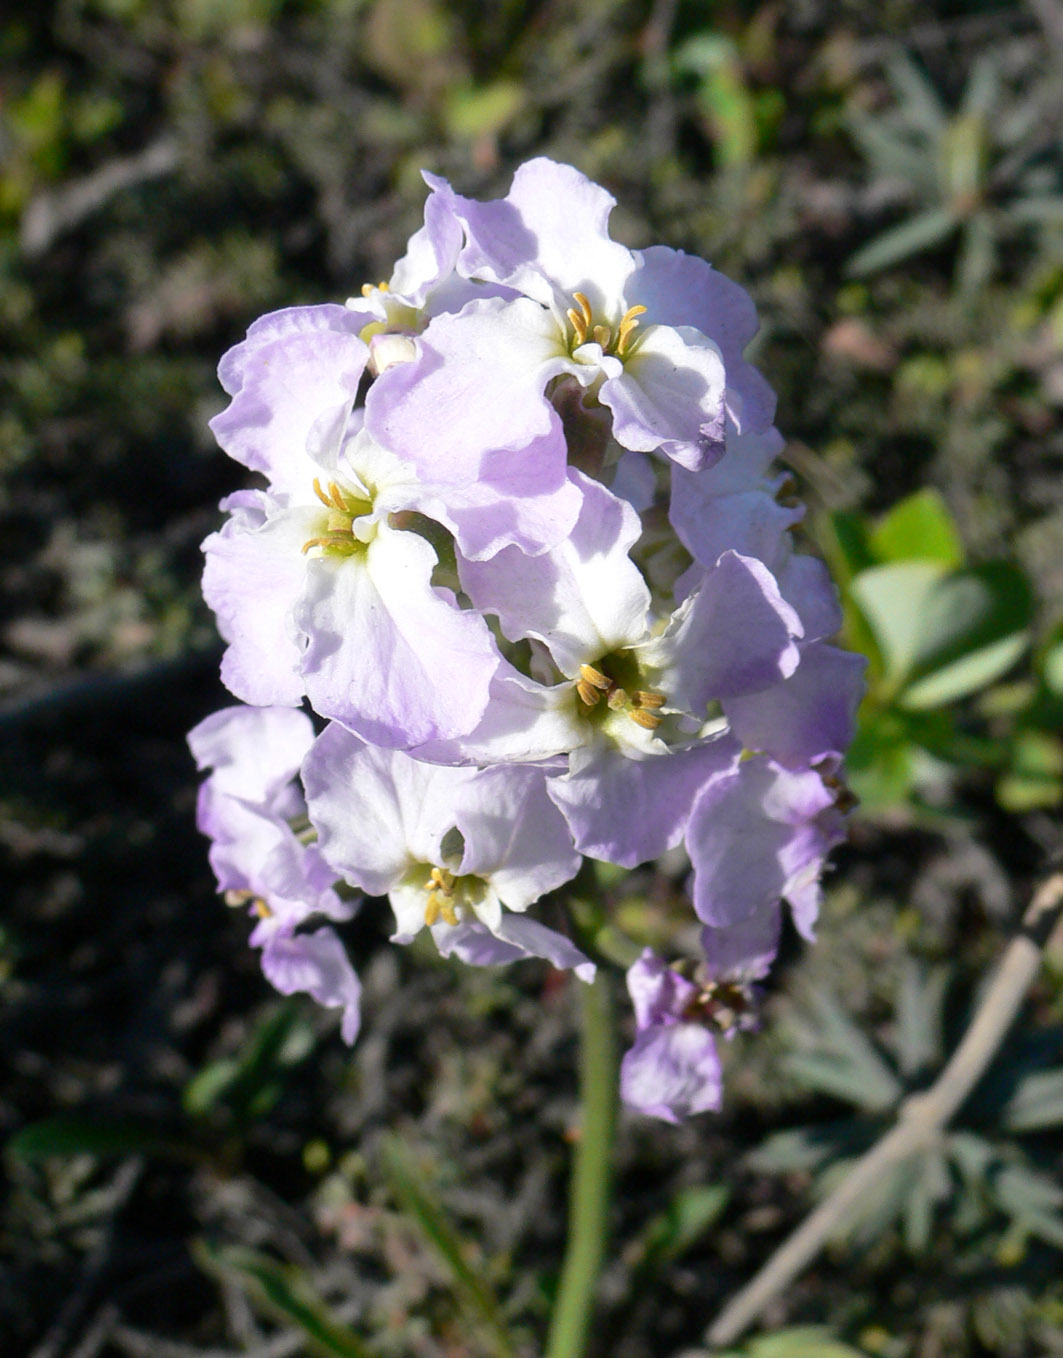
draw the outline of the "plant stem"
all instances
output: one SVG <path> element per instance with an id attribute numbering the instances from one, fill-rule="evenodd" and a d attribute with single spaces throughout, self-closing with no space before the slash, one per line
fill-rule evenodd
<path id="1" fill-rule="evenodd" d="M 776 1251 L 750 1283 L 737 1294 L 708 1329 L 705 1340 L 713 1347 L 731 1344 L 814 1257 L 845 1220 L 860 1198 L 893 1166 L 936 1139 L 974 1087 L 997 1052 L 1039 970 L 1044 947 L 1063 915 L 1063 873 L 1057 873 L 1041 884 L 1024 916 L 1021 931 L 1010 943 L 970 1025 L 942 1074 L 928 1091 L 910 1096 L 901 1104 L 896 1125 L 857 1163 L 849 1174 Z"/>
<path id="2" fill-rule="evenodd" d="M 565 1258 L 545 1358 L 583 1358 L 594 1309 L 597 1286 L 607 1245 L 617 1098 L 617 1059 L 610 977 L 601 968 L 593 984 L 581 987 L 581 1047 L 580 1076 L 581 1126 L 575 1150 L 569 1197 L 569 1226 Z"/>

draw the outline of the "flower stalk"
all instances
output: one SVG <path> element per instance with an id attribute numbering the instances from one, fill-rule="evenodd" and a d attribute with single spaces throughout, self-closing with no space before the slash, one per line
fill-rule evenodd
<path id="1" fill-rule="evenodd" d="M 581 1012 L 580 1088 L 581 1125 L 575 1149 L 569 1198 L 568 1235 L 565 1257 L 546 1350 L 546 1358 L 583 1358 L 593 1316 L 598 1284 L 608 1244 L 617 1103 L 617 1061 L 614 1014 L 609 972 L 600 969 L 594 983 L 580 988 Z"/>

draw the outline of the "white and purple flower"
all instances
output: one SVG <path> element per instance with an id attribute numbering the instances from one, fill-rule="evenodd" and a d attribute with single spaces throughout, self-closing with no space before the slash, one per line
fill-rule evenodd
<path id="1" fill-rule="evenodd" d="M 824 566 L 794 550 L 791 533 L 803 513 L 774 463 L 782 448 L 771 391 L 743 354 L 758 325 L 748 294 L 699 259 L 661 246 L 632 251 L 608 236 L 613 197 L 572 168 L 539 158 L 519 168 L 506 197 L 477 203 L 430 174 L 425 219 L 389 278 L 342 305 L 299 307 L 261 318 L 223 359 L 219 375 L 232 402 L 212 423 L 222 449 L 266 481 L 226 500 L 227 522 L 205 542 L 204 592 L 228 644 L 221 675 L 245 706 L 214 714 L 189 737 L 200 768 L 209 768 L 199 809 L 220 889 L 252 910 L 265 973 L 281 992 L 304 991 L 342 1012 L 345 1038 L 358 1026 L 359 987 L 339 935 L 329 924 L 350 917 L 352 890 L 389 899 L 400 944 L 428 930 L 441 953 L 481 966 L 538 956 L 589 981 L 596 967 L 583 940 L 536 918 L 537 903 L 573 879 L 584 855 L 629 868 L 684 845 L 701 941 L 699 958 L 669 966 L 647 951 L 628 973 L 638 1035 L 622 1066 L 622 1097 L 637 1110 L 672 1121 L 721 1105 L 718 1039 L 754 1023 L 756 984 L 773 960 L 785 901 L 801 934 L 812 937 L 825 858 L 844 833 L 845 794 L 837 776 L 862 686 L 863 661 L 831 645 L 841 614 Z"/>

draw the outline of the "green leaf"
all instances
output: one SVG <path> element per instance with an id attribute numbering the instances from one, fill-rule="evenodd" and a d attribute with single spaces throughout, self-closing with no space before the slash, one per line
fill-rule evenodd
<path id="1" fill-rule="evenodd" d="M 851 581 L 851 594 L 871 628 L 883 657 L 886 683 L 893 689 L 898 689 L 912 670 L 926 642 L 925 623 L 932 596 L 947 569 L 939 563 L 930 561 L 907 561 L 873 567 L 860 573 Z"/>
<path id="2" fill-rule="evenodd" d="M 774 1133 L 745 1157 L 745 1162 L 757 1173 L 779 1173 L 812 1172 L 838 1157 L 849 1157 L 863 1150 L 869 1145 L 875 1132 L 866 1125 L 845 1117 L 841 1120 Z"/>
<path id="3" fill-rule="evenodd" d="M 189 1081 L 182 1095 L 185 1110 L 193 1116 L 203 1116 L 222 1100 L 237 1122 L 247 1122 L 264 1114 L 277 1102 L 291 1069 L 308 1056 L 314 1045 L 313 1030 L 301 1015 L 298 1005 L 289 1003 L 277 1008 L 253 1031 L 240 1055 L 212 1062 Z"/>
<path id="4" fill-rule="evenodd" d="M 900 699 L 903 706 L 912 710 L 920 710 L 955 701 L 987 686 L 1010 670 L 1022 655 L 1028 644 L 1029 634 L 1024 630 L 982 648 L 948 665 L 906 688 Z"/>
<path id="5" fill-rule="evenodd" d="M 448 130 L 453 137 L 471 139 L 499 134 L 521 110 L 525 102 L 525 88 L 517 81 L 500 79 L 483 86 L 457 86 L 448 92 L 444 108 Z"/>
<path id="6" fill-rule="evenodd" d="M 846 779 L 865 812 L 869 812 L 904 801 L 912 790 L 916 780 L 915 752 L 907 733 L 893 711 L 884 712 L 866 703 L 860 712 L 857 734 L 846 756 Z"/>
<path id="7" fill-rule="evenodd" d="M 1063 1070 L 1036 1071 L 1021 1081 L 1001 1112 L 1000 1117 L 1003 1127 L 1014 1132 L 1028 1132 L 1063 1124 Z"/>
<path id="8" fill-rule="evenodd" d="M 948 122 L 948 115 L 934 86 L 927 76 L 909 55 L 902 48 L 888 62 L 886 70 L 899 104 L 912 123 L 923 131 L 931 143 L 941 135 Z"/>
<path id="9" fill-rule="evenodd" d="M 132 1122 L 103 1120 L 80 1116 L 57 1116 L 28 1125 L 9 1139 L 4 1148 L 6 1153 L 30 1164 L 52 1157 L 85 1154 L 103 1158 L 143 1155 L 198 1164 L 209 1158 L 197 1148 L 168 1136 L 149 1126 Z"/>
<path id="10" fill-rule="evenodd" d="M 215 1247 L 201 1240 L 192 1244 L 193 1257 L 203 1270 L 220 1280 L 237 1283 L 261 1311 L 272 1319 L 292 1325 L 303 1334 L 312 1352 L 325 1358 L 372 1358 L 371 1350 L 355 1333 L 337 1319 L 319 1297 L 302 1270 L 246 1248 L 234 1246 Z"/>
<path id="11" fill-rule="evenodd" d="M 789 1328 L 751 1340 L 745 1351 L 747 1358 L 866 1358 L 862 1352 L 836 1339 L 828 1328 L 816 1326 L 801 1326 Z"/>
<path id="12" fill-rule="evenodd" d="M 870 544 L 870 536 L 864 518 L 841 511 L 835 511 L 826 518 L 823 535 L 824 547 L 835 576 L 844 581 L 877 563 Z"/>
<path id="13" fill-rule="evenodd" d="M 937 562 L 947 567 L 963 566 L 964 552 L 958 530 L 943 498 L 935 489 L 927 488 L 901 500 L 882 518 L 869 534 L 868 543 L 873 556 L 881 563 L 924 560 Z"/>
<path id="14" fill-rule="evenodd" d="M 635 1245 L 639 1260 L 636 1270 L 640 1283 L 644 1283 L 667 1265 L 687 1252 L 721 1216 L 730 1198 L 730 1190 L 726 1185 L 691 1186 L 679 1191 L 665 1209 L 649 1222 Z"/>
<path id="15" fill-rule="evenodd" d="M 943 1056 L 943 1023 L 945 992 L 948 979 L 948 970 L 942 966 L 926 972 L 916 959 L 907 956 L 903 963 L 897 997 L 895 1043 L 901 1072 L 907 1079 L 932 1070 L 940 1064 Z"/>
<path id="16" fill-rule="evenodd" d="M 407 1152 L 397 1137 L 389 1135 L 382 1144 L 384 1167 L 393 1192 L 405 1210 L 416 1222 L 427 1240 L 450 1273 L 457 1292 L 468 1309 L 476 1313 L 493 1336 L 500 1355 L 513 1355 L 515 1351 L 499 1302 L 488 1282 L 483 1267 L 474 1268 L 469 1260 L 476 1253 L 462 1238 L 449 1221 Z"/>
<path id="17" fill-rule="evenodd" d="M 910 684 L 901 697 L 903 707 L 921 709 L 947 703 L 987 685 L 1010 669 L 1027 645 L 1033 613 L 1033 594 L 1024 571 L 1008 562 L 993 562 L 955 573 L 940 581 L 925 600 L 923 635 L 916 653 L 911 677 L 919 682 Z"/>
<path id="18" fill-rule="evenodd" d="M 879 235 L 855 254 L 846 264 L 846 273 L 852 276 L 860 276 L 888 267 L 924 250 L 940 244 L 952 234 L 959 222 L 951 208 L 934 208 L 924 211 Z"/>
<path id="19" fill-rule="evenodd" d="M 868 1111 L 878 1112 L 892 1106 L 903 1092 L 900 1082 L 870 1040 L 849 1018 L 830 996 L 812 991 L 805 995 L 801 1018 L 811 1023 L 805 1038 L 806 1050 L 791 1053 L 785 1061 L 790 1073 L 808 1087 L 833 1095 Z"/>

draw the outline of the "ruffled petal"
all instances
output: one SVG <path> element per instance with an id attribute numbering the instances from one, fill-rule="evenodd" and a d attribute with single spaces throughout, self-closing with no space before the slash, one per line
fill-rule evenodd
<path id="1" fill-rule="evenodd" d="M 529 558 L 514 548 L 505 549 L 489 561 L 458 564 L 463 587 L 479 610 L 497 615 L 504 634 L 512 641 L 531 636 L 544 641 L 562 673 L 577 676 L 580 666 L 640 640 L 645 636 L 650 597 L 647 585 L 627 553 L 642 531 L 632 507 L 586 476 L 573 472 L 583 496 L 579 517 L 571 535 L 547 556 Z"/>
<path id="2" fill-rule="evenodd" d="M 249 329 L 246 339 L 225 354 L 218 369 L 222 385 L 234 397 L 228 408 L 210 422 L 221 449 L 244 465 L 268 476 L 273 494 L 303 499 L 319 469 L 307 450 L 314 430 L 320 423 L 340 431 L 355 398 L 369 353 L 358 333 L 373 318 L 371 313 L 330 304 L 294 308 L 264 316 Z"/>
<path id="3" fill-rule="evenodd" d="M 620 374 L 603 382 L 598 398 L 613 411 L 613 435 L 624 448 L 640 451 L 657 451 L 693 471 L 711 464 L 725 452 L 724 365 L 715 345 L 696 331 L 658 325 L 647 328 Z"/>
<path id="4" fill-rule="evenodd" d="M 335 870 L 374 896 L 391 892 L 412 864 L 441 863 L 442 839 L 455 824 L 454 805 L 466 783 L 477 776 L 475 769 L 442 767 L 423 763 L 402 753 L 367 744 L 334 722 L 319 736 L 303 765 L 303 777 L 310 819 L 318 832 L 318 848 Z M 423 923 L 423 898 L 419 911 Z"/>
<path id="5" fill-rule="evenodd" d="M 305 594 L 294 615 L 308 642 L 301 666 L 312 707 L 323 716 L 342 722 L 367 740 L 393 748 L 406 748 L 428 741 L 464 734 L 474 728 L 486 708 L 490 680 L 499 660 L 485 622 L 472 612 L 463 612 L 430 583 L 437 556 L 427 542 L 414 533 L 393 531 L 383 524 L 364 554 L 310 561 Z"/>
<path id="6" fill-rule="evenodd" d="M 722 1105 L 722 1072 L 714 1038 L 705 1027 L 691 1023 L 679 1023 L 672 1026 L 651 1028 L 640 1034 L 622 1060 L 620 1075 L 620 1092 L 623 1103 L 639 1112 L 675 1124 L 696 1113 L 719 1110 Z"/>
<path id="7" fill-rule="evenodd" d="M 575 876 L 581 861 L 564 818 L 547 795 L 545 775 L 539 770 L 513 765 L 482 770 L 476 779 L 465 784 L 455 805 L 455 822 L 464 839 L 465 847 L 460 872 L 488 878 L 502 903 L 511 910 L 524 910 L 537 899 Z"/>
<path id="8" fill-rule="evenodd" d="M 552 799 L 565 815 L 579 851 L 589 856 L 628 867 L 659 857 L 682 840 L 695 799 L 706 783 L 735 766 L 741 752 L 737 743 L 725 737 L 687 749 L 641 759 L 628 758 L 614 745 L 603 742 L 592 749 L 574 773 L 550 779 L 547 786 Z"/>
<path id="9" fill-rule="evenodd" d="M 716 343 L 722 355 L 727 375 L 727 385 L 736 398 L 728 397 L 738 431 L 766 429 L 771 423 L 775 407 L 775 396 L 759 372 L 744 360 L 743 353 L 759 327 L 756 311 L 749 293 L 701 259 L 667 247 L 655 246 L 638 253 L 639 266 L 628 286 L 629 301 L 647 306 L 647 324 L 656 321 L 673 326 L 692 326 Z"/>
<path id="10" fill-rule="evenodd" d="M 274 988 L 285 995 L 304 991 L 325 1008 L 342 1008 L 341 1035 L 348 1045 L 354 1044 L 360 1027 L 361 985 L 339 938 L 331 928 L 322 928 L 313 933 L 290 935 L 278 934 L 267 941 L 263 948 L 261 958 L 263 972 Z"/>
<path id="11" fill-rule="evenodd" d="M 305 693 L 300 668 L 305 644 L 294 622 L 294 611 L 306 583 L 306 559 L 300 551 L 304 542 L 315 533 L 313 510 L 278 511 L 267 496 L 247 492 L 221 530 L 204 540 L 205 562 L 202 583 L 204 598 L 216 615 L 219 631 L 228 644 L 221 666 L 221 679 L 235 696 L 259 706 L 297 705 Z"/>
<path id="12" fill-rule="evenodd" d="M 569 307 L 575 291 L 582 291 L 596 309 L 614 311 L 636 262 L 630 250 L 608 238 L 608 220 L 616 199 L 573 167 L 541 157 L 524 163 L 516 172 L 507 198 L 483 203 L 455 195 L 455 211 L 464 224 L 468 242 L 460 256 L 459 269 L 464 275 L 511 286 L 546 306 Z"/>
<path id="13" fill-rule="evenodd" d="M 818 901 L 818 879 L 826 853 L 844 837 L 842 818 L 834 803 L 834 795 L 815 771 L 790 772 L 759 756 L 743 761 L 736 770 L 708 783 L 697 799 L 687 828 L 686 843 L 694 869 L 693 903 L 700 920 L 714 928 L 729 927 L 768 910 L 782 898 L 801 901 L 802 911 L 794 920 L 804 932 L 810 931 Z"/>
<path id="14" fill-rule="evenodd" d="M 448 313 L 434 318 L 418 341 L 418 358 L 390 368 L 371 386 L 366 403 L 366 425 L 375 438 L 420 468 L 426 482 L 463 485 L 476 479 L 486 456 L 508 450 L 518 480 L 522 475 L 521 458 L 541 459 L 545 452 L 556 461 L 556 484 L 563 482 L 566 453 L 559 417 L 543 394 L 548 380 L 573 365 L 562 348 L 556 320 L 535 303 L 522 298 L 511 303 L 494 299 L 472 302 L 457 315 Z"/>
<path id="15" fill-rule="evenodd" d="M 760 561 L 727 551 L 703 577 L 700 587 L 686 600 L 662 634 L 638 648 L 644 664 L 655 671 L 655 683 L 674 705 L 703 718 L 708 701 L 766 689 L 794 672 L 800 656 L 795 638 L 801 636 L 801 623 L 795 611 L 784 601 L 774 577 Z"/>
<path id="16" fill-rule="evenodd" d="M 765 752 L 786 768 L 801 770 L 829 756 L 840 756 L 852 740 L 857 709 L 863 693 L 867 658 L 820 642 L 800 647 L 800 662 L 793 674 L 778 684 L 757 693 L 729 698 L 723 704 L 735 734 L 748 749 Z"/>

